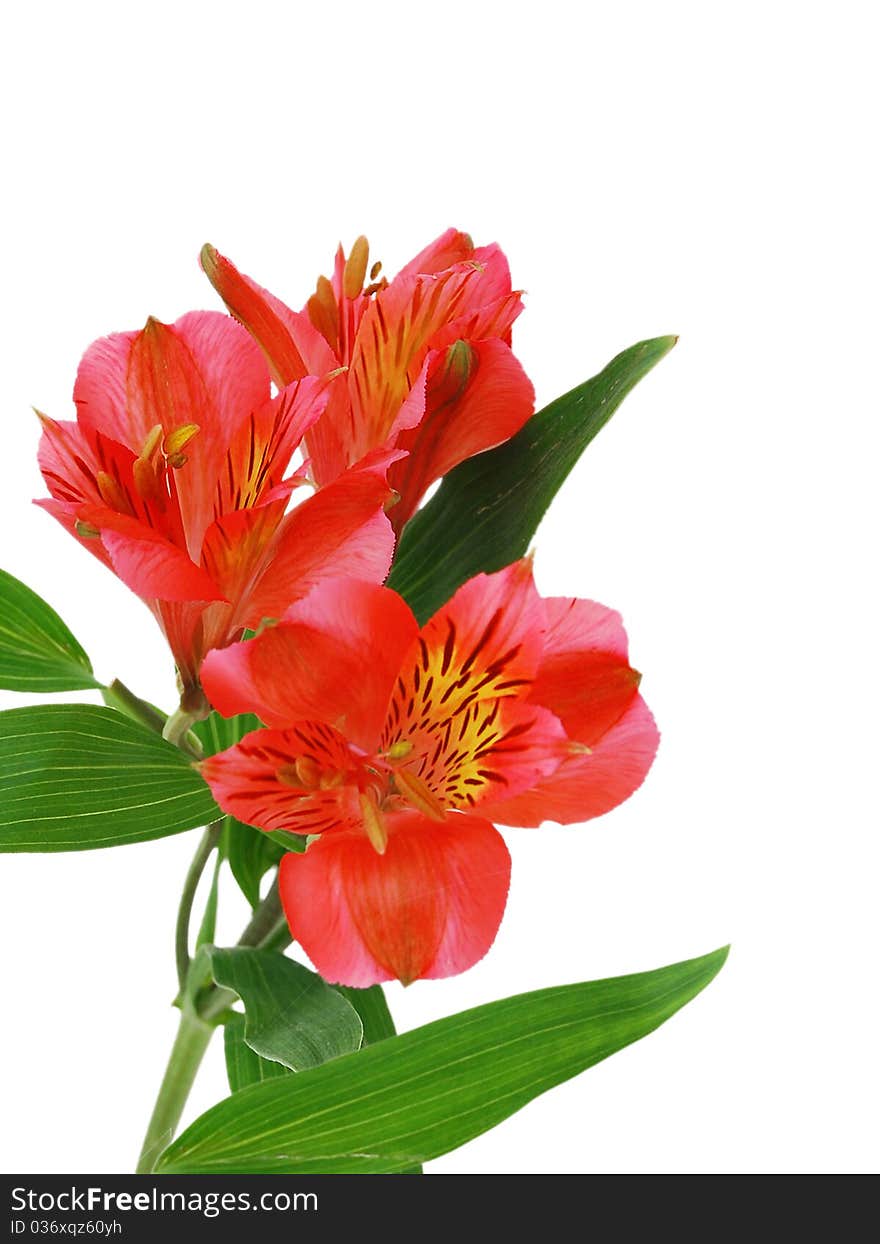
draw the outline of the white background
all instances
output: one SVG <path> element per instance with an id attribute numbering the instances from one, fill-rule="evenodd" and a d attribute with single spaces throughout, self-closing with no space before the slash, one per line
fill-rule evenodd
<path id="1" fill-rule="evenodd" d="M 171 707 L 174 687 L 166 649 L 145 608 L 29 501 L 40 494 L 32 404 L 67 419 L 76 362 L 95 336 L 218 303 L 195 261 L 207 239 L 293 304 L 301 306 L 337 242 L 365 232 L 391 272 L 451 223 L 504 246 L 528 298 L 515 343 L 543 403 L 589 376 L 636 339 L 677 331 L 678 348 L 637 389 L 575 470 L 535 540 L 541 590 L 590 596 L 622 609 L 664 742 L 645 788 L 617 813 L 583 827 L 508 832 L 515 870 L 508 912 L 491 955 L 462 978 L 388 990 L 401 1028 L 521 990 L 650 968 L 733 942 L 730 962 L 710 989 L 657 1033 L 539 1100 L 497 1129 L 431 1165 L 436 1172 L 861 1171 L 876 1169 L 876 689 L 877 236 L 875 6 L 844 3 L 406 4 L 143 4 L 15 5 L 3 33 L 2 564 L 49 598 L 93 656 L 96 669 Z M 0 873 L 2 1169 L 10 1172 L 131 1170 L 174 1028 L 172 927 L 179 885 L 194 842 L 191 835 L 110 852 L 2 857 Z M 219 1042 L 198 1084 L 188 1118 L 226 1093 Z M 245 915 L 230 892 L 223 930 L 232 939 Z"/>

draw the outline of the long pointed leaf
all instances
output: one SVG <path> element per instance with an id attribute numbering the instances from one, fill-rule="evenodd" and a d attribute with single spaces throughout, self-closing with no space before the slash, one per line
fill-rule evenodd
<path id="1" fill-rule="evenodd" d="M 184 754 L 145 727 L 108 708 L 90 705 L 62 704 L 15 709 L 0 713 L 0 852 L 81 850 L 127 844 L 166 836 L 209 823 L 220 814 L 208 787 Z"/>
<path id="2" fill-rule="evenodd" d="M 56 612 L 39 596 L 12 575 L 0 569 L 0 687 L 14 691 L 46 693 L 101 687 L 100 682 L 94 677 L 88 656 Z"/>
<path id="3" fill-rule="evenodd" d="M 636 383 L 671 350 L 678 338 L 667 336 L 641 342 L 617 356 L 600 374 L 564 395 L 532 417 L 516 436 L 497 448 L 465 461 L 445 477 L 437 493 L 405 527 L 388 584 L 404 596 L 421 622 L 427 619 L 467 580 L 480 572 L 498 570 L 525 554 L 538 525 L 552 499 L 590 441 L 601 430 Z"/>
<path id="4" fill-rule="evenodd" d="M 204 1113 L 160 1156 L 156 1173 L 239 1173 L 396 1172 L 445 1153 L 496 1125 L 534 1097 L 651 1032 L 698 994 L 720 970 L 728 953 L 725 949 L 651 972 L 525 994 L 463 1012 L 297 1075 L 243 1090 Z"/>

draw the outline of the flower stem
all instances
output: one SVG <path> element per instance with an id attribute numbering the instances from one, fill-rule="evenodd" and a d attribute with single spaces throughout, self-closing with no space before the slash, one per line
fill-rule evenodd
<path id="1" fill-rule="evenodd" d="M 273 932 L 283 917 L 278 887 L 278 875 L 264 898 L 254 911 L 251 919 L 238 941 L 238 946 L 253 947 L 259 946 L 267 936 Z"/>
<path id="2" fill-rule="evenodd" d="M 213 852 L 218 844 L 224 821 L 220 819 L 208 826 L 202 837 L 187 874 L 179 906 L 175 934 L 175 950 L 179 990 L 184 991 L 190 964 L 189 947 L 189 930 L 193 903 L 200 878 Z"/>
<path id="3" fill-rule="evenodd" d="M 181 1020 L 143 1145 L 136 1173 L 150 1173 L 159 1155 L 173 1137 L 200 1064 L 209 1044 L 217 1019 L 236 1001 L 236 995 L 229 990 L 213 986 L 199 995 L 195 1003 L 187 999 L 185 987 L 190 965 L 188 950 L 189 915 L 198 881 L 215 846 L 222 823 L 216 822 L 206 830 L 189 870 L 178 916 L 178 974 L 181 978 Z M 275 883 L 257 908 L 237 945 L 281 949 L 289 943 L 290 935 L 281 908 L 276 879 Z M 186 959 L 184 969 L 181 943 Z"/>
<path id="4" fill-rule="evenodd" d="M 180 1024 L 152 1115 L 149 1122 L 135 1174 L 151 1174 L 158 1157 L 173 1137 L 197 1072 L 214 1030 L 213 1026 L 205 1021 L 188 1006 L 182 1010 Z"/>
<path id="5" fill-rule="evenodd" d="M 115 678 L 104 690 L 105 700 L 109 698 L 122 711 L 133 718 L 140 721 L 150 729 L 161 735 L 167 720 L 166 715 L 137 696 L 123 683 Z"/>

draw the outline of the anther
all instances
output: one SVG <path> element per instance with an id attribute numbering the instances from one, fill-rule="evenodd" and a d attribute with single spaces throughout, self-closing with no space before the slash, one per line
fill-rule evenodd
<path id="1" fill-rule="evenodd" d="M 152 459 L 162 440 L 163 434 L 163 429 L 161 424 L 157 424 L 152 427 L 145 440 L 140 453 L 140 458 L 148 461 Z"/>
<path id="2" fill-rule="evenodd" d="M 343 293 L 346 298 L 353 299 L 361 294 L 366 273 L 369 256 L 369 245 L 365 236 L 361 235 L 355 240 L 345 264 L 343 274 Z"/>
<path id="3" fill-rule="evenodd" d="M 160 482 L 154 466 L 148 458 L 140 457 L 133 462 L 132 469 L 134 483 L 138 493 L 145 500 L 158 500 L 160 496 Z"/>
<path id="4" fill-rule="evenodd" d="M 411 740 L 404 739 L 400 739 L 389 748 L 386 754 L 389 760 L 398 760 L 407 757 L 412 751 L 414 746 Z"/>
<path id="5" fill-rule="evenodd" d="M 75 529 L 76 533 L 80 538 L 87 539 L 93 539 L 99 537 L 100 533 L 99 529 L 89 523 L 78 519 L 75 523 Z"/>
<path id="6" fill-rule="evenodd" d="M 174 458 L 180 455 L 181 451 L 190 443 L 200 430 L 199 425 L 190 423 L 178 427 L 168 434 L 164 439 L 163 449 L 170 462 Z"/>
<path id="7" fill-rule="evenodd" d="M 104 471 L 99 471 L 96 476 L 96 481 L 100 495 L 106 504 L 119 512 L 132 515 L 132 508 L 127 497 L 116 479 Z"/>
<path id="8" fill-rule="evenodd" d="M 421 778 L 407 770 L 397 770 L 394 774 L 394 780 L 398 790 L 403 797 L 418 810 L 431 819 L 439 821 L 445 820 L 445 812 L 443 806 Z"/>
<path id="9" fill-rule="evenodd" d="M 368 795 L 360 795 L 360 803 L 365 831 L 371 844 L 378 854 L 384 855 L 387 845 L 387 829 L 381 813 L 374 801 Z"/>

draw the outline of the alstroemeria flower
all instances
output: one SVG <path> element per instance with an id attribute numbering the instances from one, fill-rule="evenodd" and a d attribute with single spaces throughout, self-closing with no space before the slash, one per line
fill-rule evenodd
<path id="1" fill-rule="evenodd" d="M 228 644 L 310 591 L 323 577 L 350 574 L 380 582 L 388 572 L 394 537 L 382 507 L 391 495 L 386 480 L 389 457 L 372 456 L 287 512 L 292 489 L 305 482 L 301 471 L 285 477 L 293 453 L 327 406 L 328 381 L 311 376 L 295 382 L 271 398 L 269 373 L 259 350 L 241 327 L 220 312 L 192 312 L 169 326 L 150 318 L 144 330 L 117 334 L 95 341 L 81 361 L 75 386 L 76 422 L 57 422 L 45 417 L 38 461 L 52 498 L 38 502 L 149 605 L 170 643 L 185 692 L 196 687 L 201 660 L 208 650 Z"/>
<path id="2" fill-rule="evenodd" d="M 639 786 L 652 762 L 659 736 L 638 690 L 639 676 L 628 664 L 626 638 L 618 614 L 589 601 L 540 598 L 533 584 L 529 561 L 468 581 L 421 630 L 404 600 L 387 588 L 356 581 L 326 582 L 290 609 L 281 623 L 253 640 L 208 655 L 203 672 L 205 691 L 222 714 L 255 711 L 266 725 L 200 766 L 221 808 L 248 824 L 312 836 L 305 854 L 286 853 L 280 868 L 280 893 L 291 931 L 326 979 L 360 987 L 390 979 L 438 978 L 464 971 L 484 955 L 493 941 L 505 908 L 510 872 L 510 855 L 492 821 L 515 825 L 581 821 L 613 809 Z"/>
<path id="3" fill-rule="evenodd" d="M 202 249 L 202 267 L 234 316 L 247 327 L 264 351 L 276 383 L 282 387 L 308 374 L 322 375 L 340 367 L 345 369 L 332 386 L 325 416 L 306 434 L 313 478 L 322 485 L 378 447 L 395 446 L 410 452 L 389 471 L 389 481 L 401 498 L 389 513 L 397 532 L 411 516 L 429 485 L 465 459 L 502 442 L 519 430 L 533 411 L 534 389 L 510 348 L 511 325 L 522 308 L 520 293 L 512 289 L 508 263 L 498 245 L 475 248 L 469 235 L 450 229 L 413 259 L 390 283 L 377 277 L 382 264 L 370 266 L 367 239 L 358 238 L 347 257 L 339 247 L 332 278 L 319 277 L 316 290 L 301 313 L 292 310 L 239 271 L 210 245 Z"/>

